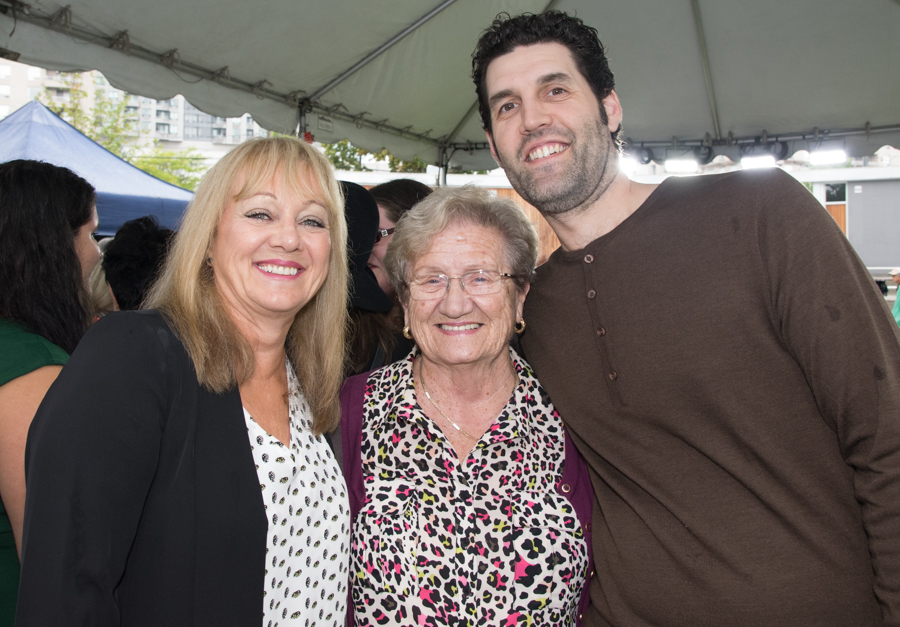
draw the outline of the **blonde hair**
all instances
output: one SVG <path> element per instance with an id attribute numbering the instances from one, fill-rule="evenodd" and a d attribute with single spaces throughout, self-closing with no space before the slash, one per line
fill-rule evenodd
<path id="1" fill-rule="evenodd" d="M 327 159 L 313 147 L 292 136 L 249 140 L 223 157 L 203 178 L 185 214 L 160 277 L 148 296 L 146 306 L 162 311 L 186 347 L 201 385 L 214 392 L 221 393 L 243 383 L 252 375 L 256 364 L 252 349 L 227 312 L 215 286 L 213 270 L 207 263 L 207 257 L 226 204 L 252 196 L 279 175 L 285 186 L 293 192 L 313 198 L 327 210 L 331 245 L 328 275 L 322 287 L 295 317 L 286 339 L 286 351 L 313 415 L 313 431 L 318 434 L 334 430 L 340 419 L 338 396 L 340 390 L 347 316 L 348 273 L 347 234 L 342 193 Z M 236 181 L 243 181 L 241 188 L 234 193 Z"/>

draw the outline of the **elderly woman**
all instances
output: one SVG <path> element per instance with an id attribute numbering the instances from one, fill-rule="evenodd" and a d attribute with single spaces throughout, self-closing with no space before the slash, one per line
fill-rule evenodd
<path id="1" fill-rule="evenodd" d="M 577 625 L 586 604 L 591 562 L 589 528 L 592 494 L 585 467 L 565 433 L 562 422 L 526 362 L 509 347 L 511 338 L 526 327 L 521 314 L 538 253 L 536 231 L 516 205 L 471 188 L 436 190 L 400 220 L 385 262 L 404 308 L 407 335 L 418 345 L 408 358 L 374 372 L 349 379 L 342 392 L 344 470 L 348 482 L 353 520 L 351 573 L 356 625 Z"/>
<path id="2" fill-rule="evenodd" d="M 148 299 L 155 310 L 117 313 L 100 320 L 85 336 L 37 413 L 30 432 L 26 465 L 29 491 L 17 625 L 178 626 L 344 624 L 347 595 L 349 516 L 345 484 L 325 436 L 338 422 L 347 275 L 342 197 L 326 158 L 300 140 L 286 137 L 248 141 L 227 155 L 205 176 L 187 212 L 160 280 Z"/>

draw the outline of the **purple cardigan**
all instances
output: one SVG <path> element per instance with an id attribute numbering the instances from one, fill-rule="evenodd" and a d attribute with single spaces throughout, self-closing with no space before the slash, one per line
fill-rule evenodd
<path id="1" fill-rule="evenodd" d="M 363 408 L 366 386 L 370 373 L 364 373 L 347 379 L 343 386 L 340 397 L 342 410 L 340 451 L 342 455 L 343 470 L 349 493 L 352 523 L 366 502 L 362 470 L 361 453 Z M 562 477 L 556 488 L 557 492 L 570 502 L 582 526 L 588 549 L 588 556 L 591 567 L 590 575 L 586 581 L 579 605 L 576 627 L 581 627 L 583 615 L 590 603 L 589 583 L 594 574 L 591 525 L 594 494 L 586 464 L 578 452 L 566 431 L 565 440 L 565 462 Z M 353 610 L 352 597 L 348 591 L 348 625 L 354 624 L 352 617 Z"/>

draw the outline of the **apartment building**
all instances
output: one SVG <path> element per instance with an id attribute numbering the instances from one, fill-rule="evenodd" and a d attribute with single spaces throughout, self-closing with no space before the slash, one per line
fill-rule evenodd
<path id="1" fill-rule="evenodd" d="M 147 145 L 157 140 L 163 150 L 179 151 L 192 148 L 206 159 L 206 165 L 210 167 L 233 147 L 249 138 L 267 135 L 267 131 L 254 122 L 250 115 L 233 118 L 225 118 L 209 115 L 195 108 L 179 94 L 165 101 L 127 94 L 110 85 L 103 75 L 96 71 L 82 73 L 78 88 L 84 91 L 85 108 L 92 108 L 100 94 L 109 99 L 127 98 L 126 112 L 135 127 L 134 143 L 138 145 Z M 43 93 L 52 103 L 61 104 L 71 101 L 73 85 L 71 78 L 54 71 L 0 59 L 0 120 Z"/>

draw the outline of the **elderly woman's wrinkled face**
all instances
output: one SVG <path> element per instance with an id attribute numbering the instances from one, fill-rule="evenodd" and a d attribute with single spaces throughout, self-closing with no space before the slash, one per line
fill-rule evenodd
<path id="1" fill-rule="evenodd" d="M 417 300 L 413 289 L 404 307 L 407 323 L 424 357 L 431 362 L 445 366 L 482 363 L 486 364 L 506 353 L 515 322 L 520 319 L 527 289 L 518 290 L 513 279 L 503 278 L 499 280 L 498 291 L 492 294 L 472 295 L 463 290 L 457 277 L 450 280 L 449 289 L 428 300 Z M 478 270 L 496 271 L 510 273 L 504 258 L 504 244 L 502 236 L 494 229 L 463 223 L 451 225 L 433 239 L 429 248 L 415 262 L 406 281 L 417 281 L 436 276 L 459 277 Z"/>
<path id="2" fill-rule="evenodd" d="M 289 325 L 298 311 L 310 301 L 322 286 L 328 274 L 331 245 L 328 212 L 319 199 L 305 196 L 291 190 L 278 174 L 257 193 L 245 199 L 229 201 L 225 208 L 209 253 L 217 287 L 231 313 L 238 319 L 255 325 L 268 320 L 276 320 Z M 240 188 L 240 180 L 235 184 L 234 193 Z"/>

